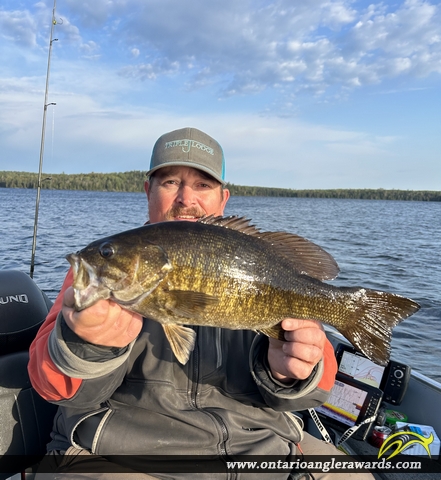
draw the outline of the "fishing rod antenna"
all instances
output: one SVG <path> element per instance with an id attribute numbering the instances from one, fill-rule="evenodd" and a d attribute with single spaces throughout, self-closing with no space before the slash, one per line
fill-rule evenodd
<path id="1" fill-rule="evenodd" d="M 46 117 L 47 107 L 51 105 L 57 105 L 54 103 L 48 103 L 48 91 L 50 71 L 50 67 L 51 53 L 53 41 L 59 40 L 57 39 L 53 39 L 53 33 L 54 27 L 57 23 L 55 18 L 56 0 L 54 0 L 51 25 L 48 58 L 46 80 L 44 104 L 41 139 L 40 153 L 38 178 L 37 183 L 37 191 L 35 211 L 34 222 L 33 236 L 32 251 L 30 269 L 30 278 L 33 278 L 35 263 L 35 257 L 37 233 L 38 216 L 42 178 L 42 173 L 44 150 L 44 146 L 46 123 Z"/>

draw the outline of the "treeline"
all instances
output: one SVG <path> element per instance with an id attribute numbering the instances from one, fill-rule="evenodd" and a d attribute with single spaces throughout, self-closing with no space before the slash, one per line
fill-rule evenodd
<path id="1" fill-rule="evenodd" d="M 228 187 L 232 195 L 243 196 L 260 196 L 283 197 L 314 198 L 356 199 L 379 200 L 425 201 L 441 201 L 441 191 L 425 191 L 374 189 L 313 189 L 301 190 L 261 187 L 235 186 L 230 184 Z"/>
<path id="2" fill-rule="evenodd" d="M 130 171 L 122 173 L 111 173 L 107 174 L 101 173 L 75 174 L 42 174 L 41 181 L 41 189 L 66 190 L 114 191 L 135 192 L 142 192 L 145 178 L 145 172 L 137 171 Z M 38 174 L 26 172 L 0 171 L 0 187 L 7 188 L 15 188 L 36 189 L 38 186 Z"/>
<path id="3" fill-rule="evenodd" d="M 300 190 L 252 186 L 241 186 L 227 183 L 227 187 L 233 196 L 258 196 L 281 197 L 353 199 L 424 201 L 441 201 L 441 191 L 434 191 L 391 190 L 383 189 L 320 189 Z M 117 173 L 59 174 L 42 174 L 41 188 L 45 189 L 64 190 L 119 191 L 124 192 L 142 192 L 145 179 L 145 171 L 130 171 Z M 0 187 L 7 188 L 17 188 L 36 189 L 38 185 L 38 177 L 37 173 L 4 171 L 0 171 Z"/>

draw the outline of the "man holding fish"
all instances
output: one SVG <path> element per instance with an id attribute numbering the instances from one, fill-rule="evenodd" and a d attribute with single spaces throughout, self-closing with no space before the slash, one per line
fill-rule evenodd
<path id="1" fill-rule="evenodd" d="M 197 247 L 200 256 L 211 247 L 197 244 L 197 237 L 184 236 L 185 230 L 169 230 L 160 247 L 153 241 L 117 241 L 118 235 L 67 257 L 72 265 L 57 300 L 31 347 L 29 370 L 32 384 L 43 398 L 59 405 L 47 457 L 55 467 L 54 478 L 76 478 L 74 472 L 103 472 L 89 478 L 110 478 L 112 474 L 132 479 L 165 478 L 258 478 L 278 479 L 311 478 L 299 472 L 257 472 L 241 474 L 185 471 L 180 462 L 218 458 L 227 461 L 241 455 L 295 459 L 299 455 L 342 455 L 338 450 L 302 431 L 302 422 L 290 413 L 318 406 L 326 400 L 333 385 L 337 368 L 332 346 L 326 338 L 321 321 L 285 317 L 279 325 L 218 323 L 205 320 L 227 302 L 219 291 L 232 298 L 237 283 L 216 283 L 202 273 L 200 279 L 188 278 L 198 275 L 199 256 L 190 262 L 179 259 L 185 244 Z M 220 219 L 230 194 L 225 187 L 223 151 L 213 138 L 192 127 L 166 133 L 155 143 L 145 188 L 148 200 L 149 223 L 152 227 L 163 222 L 198 222 L 222 231 L 246 233 L 250 238 L 258 237 L 256 249 L 260 248 L 260 233 L 242 219 Z M 310 252 L 314 260 L 305 259 L 300 269 L 316 278 L 331 278 L 339 272 L 331 256 L 306 240 L 288 235 L 270 240 L 280 252 L 281 262 L 290 262 L 285 256 L 286 246 L 293 242 L 307 258 Z M 314 473 L 314 478 L 372 478 L 371 474 Z M 171 465 L 176 462 L 178 473 L 167 473 L 158 466 L 161 459 Z M 167 249 L 167 242 L 174 245 L 182 241 L 182 249 L 174 253 Z M 229 249 L 229 264 L 237 262 L 238 250 Z M 199 286 L 198 292 L 185 287 L 185 279 Z M 124 254 L 129 247 L 140 251 L 135 258 Z M 153 265 L 156 271 L 142 280 L 142 273 Z M 239 301 L 245 304 L 249 290 L 241 290 Z M 206 265 L 209 272 L 222 268 L 218 265 Z M 249 318 L 257 315 L 249 309 Z M 36 478 L 46 478 L 43 472 Z"/>

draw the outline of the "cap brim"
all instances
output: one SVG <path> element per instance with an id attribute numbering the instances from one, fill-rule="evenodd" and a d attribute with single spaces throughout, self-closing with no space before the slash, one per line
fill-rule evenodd
<path id="1" fill-rule="evenodd" d="M 146 173 L 147 177 L 149 177 L 156 171 L 162 168 L 173 166 L 182 166 L 194 168 L 202 171 L 206 173 L 212 177 L 217 181 L 223 185 L 226 185 L 227 182 L 221 178 L 208 168 L 205 168 L 199 164 L 188 162 L 178 161 L 174 162 L 169 160 L 168 162 L 157 166 L 153 168 Z"/>

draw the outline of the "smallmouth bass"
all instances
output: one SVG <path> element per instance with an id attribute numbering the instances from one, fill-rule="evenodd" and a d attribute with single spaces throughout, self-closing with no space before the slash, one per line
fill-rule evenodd
<path id="1" fill-rule="evenodd" d="M 386 365 L 389 359 L 392 328 L 419 309 L 419 305 L 410 299 L 391 293 L 359 287 L 336 287 L 324 282 L 338 276 L 339 268 L 332 256 L 317 245 L 299 236 L 284 232 L 261 232 L 244 218 L 209 216 L 194 222 L 179 221 L 150 224 L 95 241 L 75 254 L 70 254 L 66 257 L 73 269 L 74 283 L 75 309 L 79 311 L 90 306 L 100 299 L 111 299 L 126 309 L 161 323 L 177 360 L 185 365 L 194 347 L 196 332 L 185 324 L 257 331 L 274 338 L 285 339 L 279 323 L 285 318 L 314 319 L 335 327 L 360 351 L 375 363 Z"/>

